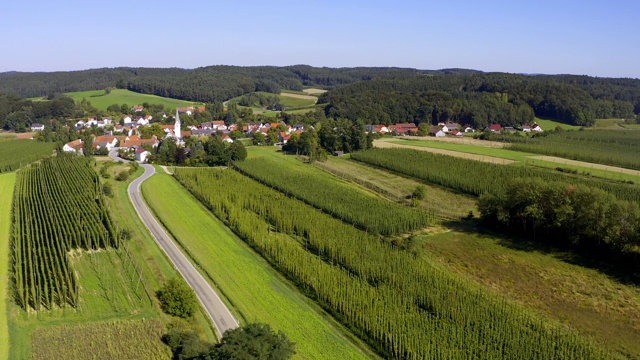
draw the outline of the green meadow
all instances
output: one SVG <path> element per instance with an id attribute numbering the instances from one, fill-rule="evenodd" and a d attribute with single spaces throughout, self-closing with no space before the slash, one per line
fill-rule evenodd
<path id="1" fill-rule="evenodd" d="M 298 292 L 296 288 L 274 270 L 229 229 L 206 209 L 185 189 L 169 175 L 163 173 L 155 175 L 143 184 L 143 191 L 145 198 L 160 220 L 183 248 L 216 286 L 241 317 L 241 323 L 254 322 L 264 322 L 270 324 L 274 329 L 284 331 L 291 340 L 296 342 L 297 359 L 361 359 L 375 357 L 362 345 L 313 302 Z"/>
<path id="2" fill-rule="evenodd" d="M 193 102 L 163 97 L 154 95 L 142 94 L 123 89 L 113 89 L 109 94 L 105 94 L 105 90 L 100 90 L 66 93 L 66 95 L 72 97 L 78 103 L 85 99 L 90 102 L 95 107 L 100 110 L 106 110 L 110 105 L 117 104 L 119 105 L 126 104 L 130 107 L 135 105 L 139 105 L 144 103 L 155 104 L 161 104 L 165 106 L 165 109 L 174 109 L 179 106 L 186 106 L 196 104 Z"/>

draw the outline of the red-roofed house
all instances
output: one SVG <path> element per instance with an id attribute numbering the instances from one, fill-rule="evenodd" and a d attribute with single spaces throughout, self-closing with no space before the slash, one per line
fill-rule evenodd
<path id="1" fill-rule="evenodd" d="M 63 151 L 68 152 L 82 152 L 83 146 L 83 142 L 81 139 L 79 139 L 66 143 L 63 147 Z"/>

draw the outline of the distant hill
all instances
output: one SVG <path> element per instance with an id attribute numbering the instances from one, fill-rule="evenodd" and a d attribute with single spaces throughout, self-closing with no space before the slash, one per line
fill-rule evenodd
<path id="1" fill-rule="evenodd" d="M 132 90 L 136 92 L 198 102 L 221 102 L 237 96 L 257 91 L 265 91 L 279 94 L 282 89 L 301 91 L 304 87 L 316 87 L 326 89 L 373 79 L 406 76 L 417 76 L 423 74 L 465 74 L 478 71 L 461 69 L 428 70 L 388 67 L 366 67 L 344 68 L 313 67 L 305 65 L 295 65 L 282 67 L 268 66 L 243 67 L 237 66 L 210 66 L 190 70 L 175 68 L 108 68 L 63 72 L 39 72 L 35 73 L 19 72 L 0 73 L 0 93 L 13 93 L 26 98 L 48 96 L 52 94 L 93 90 L 99 90 L 109 87 Z"/>

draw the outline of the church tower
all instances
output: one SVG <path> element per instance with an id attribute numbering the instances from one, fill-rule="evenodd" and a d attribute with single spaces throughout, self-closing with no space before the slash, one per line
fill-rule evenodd
<path id="1" fill-rule="evenodd" d="M 174 128 L 174 135 L 176 139 L 176 143 L 179 144 L 181 143 L 181 121 L 180 121 L 178 109 L 176 109 L 175 123 Z"/>

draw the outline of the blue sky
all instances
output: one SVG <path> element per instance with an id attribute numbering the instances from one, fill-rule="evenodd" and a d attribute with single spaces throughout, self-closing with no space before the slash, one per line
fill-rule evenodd
<path id="1" fill-rule="evenodd" d="M 608 77 L 640 77 L 640 2 L 616 0 L 602 1 L 517 1 L 464 1 L 460 0 L 434 1 L 332 1 L 199 1 L 193 0 L 171 1 L 77 1 L 7 0 L 0 3 L 0 71 L 52 71 L 125 66 L 191 68 L 210 65 L 283 65 L 304 64 L 334 67 L 370 66 L 393 66 L 426 69 L 459 68 L 520 73 L 566 73 Z"/>

